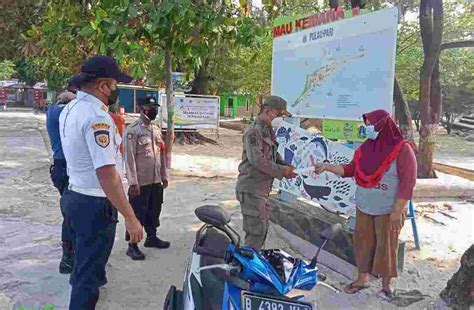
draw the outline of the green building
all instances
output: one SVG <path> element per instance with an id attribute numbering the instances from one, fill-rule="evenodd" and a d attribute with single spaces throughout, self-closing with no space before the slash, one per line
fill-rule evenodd
<path id="1" fill-rule="evenodd" d="M 255 103 L 252 97 L 248 95 L 225 94 L 225 95 L 220 96 L 220 115 L 225 117 L 238 118 L 236 117 L 243 118 L 250 118 L 252 114 L 252 110 L 254 109 Z M 254 117 L 256 112 L 254 111 Z"/>

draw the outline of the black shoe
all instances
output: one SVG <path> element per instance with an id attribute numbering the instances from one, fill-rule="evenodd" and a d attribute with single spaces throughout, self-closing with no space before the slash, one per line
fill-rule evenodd
<path id="1" fill-rule="evenodd" d="M 130 257 L 131 257 L 132 260 L 144 260 L 145 258 L 145 256 L 140 250 L 136 244 L 129 244 L 128 251 L 127 249 L 126 255 Z"/>
<path id="2" fill-rule="evenodd" d="M 107 278 L 105 276 L 99 283 L 99 287 L 105 286 L 108 282 Z"/>
<path id="3" fill-rule="evenodd" d="M 147 237 L 144 244 L 145 247 L 150 247 L 154 248 L 165 249 L 170 247 L 170 242 L 161 240 L 157 236 L 153 236 L 151 237 Z"/>
<path id="4" fill-rule="evenodd" d="M 74 252 L 70 243 L 66 242 L 62 243 L 63 252 L 61 260 L 59 266 L 59 270 L 60 274 L 71 274 L 74 266 Z"/>
<path id="5" fill-rule="evenodd" d="M 59 265 L 59 273 L 62 274 L 71 274 L 74 266 L 74 257 L 66 254 L 63 254 L 62 258 Z"/>

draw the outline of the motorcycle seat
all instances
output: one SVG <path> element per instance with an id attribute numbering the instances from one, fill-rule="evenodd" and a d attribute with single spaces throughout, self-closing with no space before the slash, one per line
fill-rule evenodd
<path id="1" fill-rule="evenodd" d="M 217 227 L 225 226 L 230 222 L 231 218 L 227 211 L 222 208 L 218 206 L 212 205 L 203 205 L 205 206 L 198 207 L 195 211 L 196 216 L 203 222 Z"/>

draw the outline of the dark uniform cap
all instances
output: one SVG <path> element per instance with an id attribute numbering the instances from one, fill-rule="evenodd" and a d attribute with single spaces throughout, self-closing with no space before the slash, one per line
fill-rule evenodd
<path id="1" fill-rule="evenodd" d="M 290 118 L 291 114 L 286 110 L 287 108 L 287 101 L 284 99 L 278 96 L 266 96 L 264 100 L 263 107 L 265 107 L 280 110 L 284 116 L 289 116 Z"/>
<path id="2" fill-rule="evenodd" d="M 81 78 L 89 80 L 94 80 L 100 78 L 111 78 L 121 83 L 130 83 L 133 78 L 121 72 L 118 64 L 114 58 L 106 56 L 100 55 L 96 55 L 86 60 L 81 69 Z"/>
<path id="3" fill-rule="evenodd" d="M 140 98 L 139 98 L 138 102 L 138 106 L 151 105 L 155 105 L 159 106 L 160 105 L 156 99 L 155 97 L 151 96 L 146 96 L 148 97 Z"/>
<path id="4" fill-rule="evenodd" d="M 81 79 L 79 75 L 75 75 L 69 79 L 67 87 L 68 89 L 72 87 L 73 88 L 80 89 L 80 87 Z"/>

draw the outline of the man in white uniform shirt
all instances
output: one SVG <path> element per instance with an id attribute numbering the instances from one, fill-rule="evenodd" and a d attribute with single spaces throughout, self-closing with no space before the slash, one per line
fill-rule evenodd
<path id="1" fill-rule="evenodd" d="M 70 278 L 71 292 L 70 309 L 94 309 L 99 296 L 99 287 L 106 283 L 105 268 L 113 246 L 118 215 L 117 210 L 124 216 L 126 228 L 134 242 L 140 242 L 143 234 L 141 225 L 127 199 L 122 184 L 121 154 L 119 148 L 121 141 L 120 134 L 108 112 L 108 106 L 117 100 L 117 82 L 130 83 L 132 78 L 121 73 L 115 59 L 105 56 L 94 56 L 87 60 L 81 68 L 81 90 L 77 94 L 76 99 L 70 102 L 63 110 L 60 116 L 60 135 L 67 166 L 69 181 L 68 189 L 61 198 L 61 206 L 65 219 L 72 229 L 74 237 L 75 264 Z"/>

